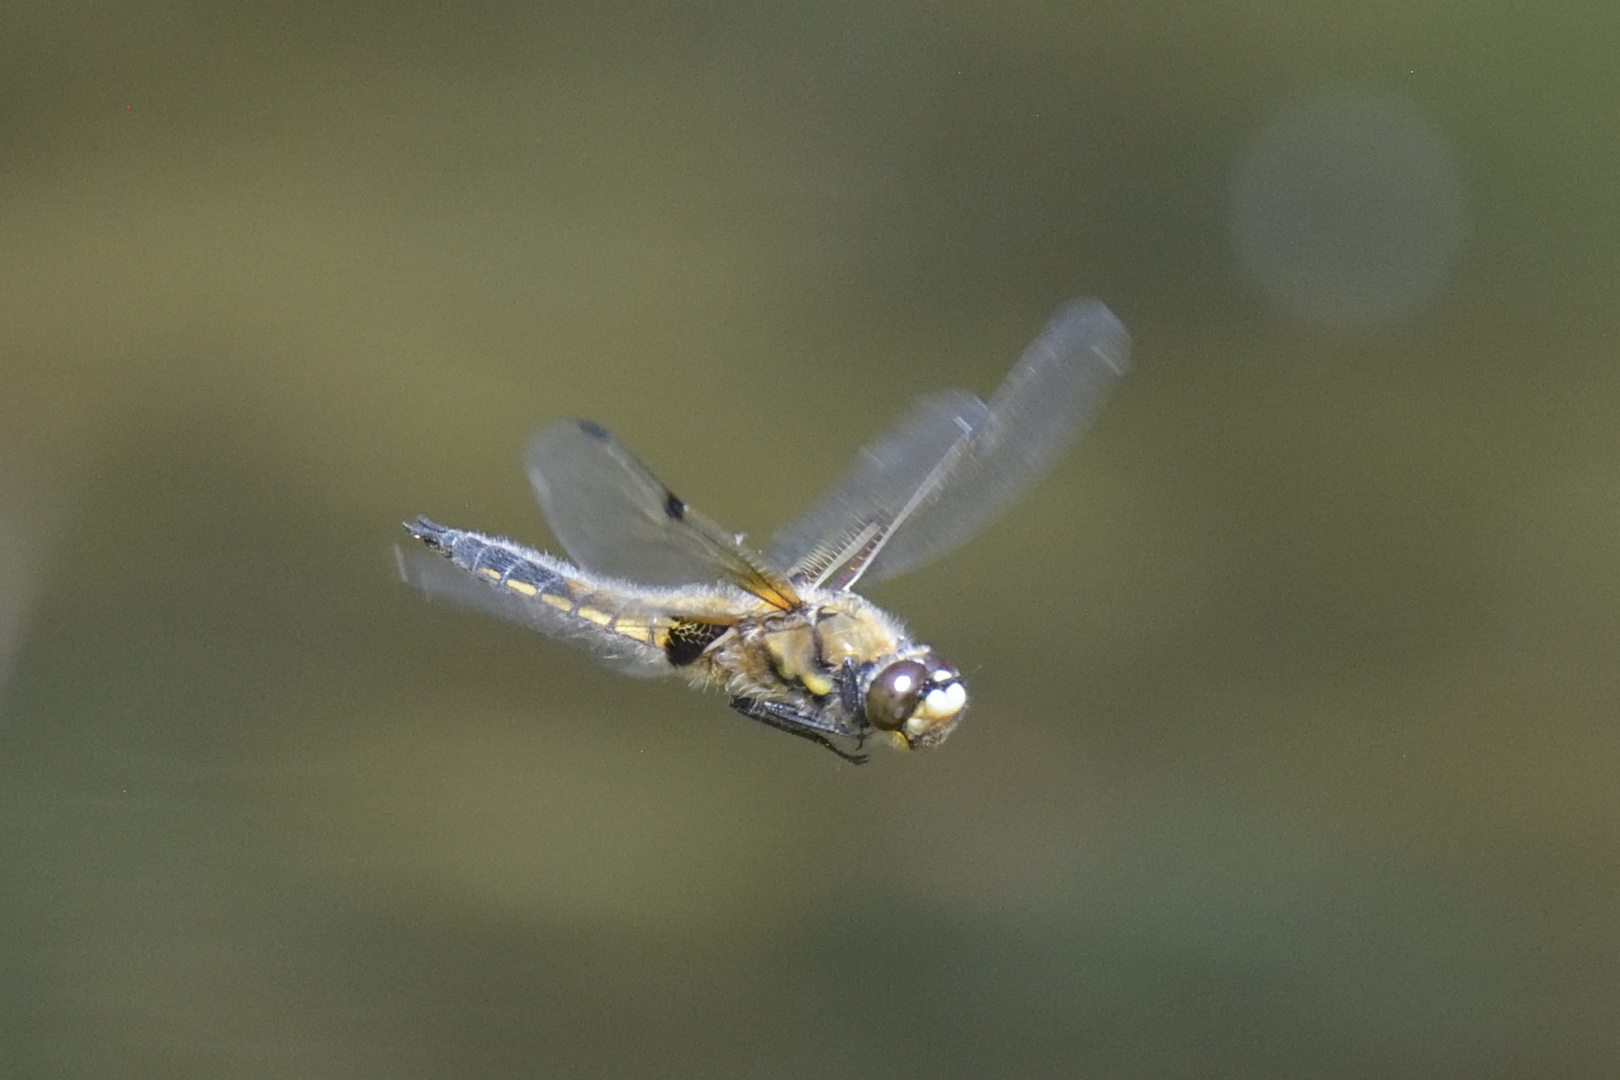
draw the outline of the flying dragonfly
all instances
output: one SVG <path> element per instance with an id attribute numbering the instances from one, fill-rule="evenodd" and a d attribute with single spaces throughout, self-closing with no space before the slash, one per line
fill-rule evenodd
<path id="1" fill-rule="evenodd" d="M 660 481 L 613 435 L 590 421 L 564 420 L 543 427 L 531 438 L 525 458 L 530 482 L 567 560 L 499 538 L 418 518 L 404 527 L 428 549 L 397 550 L 401 578 L 427 595 L 468 605 L 573 644 L 620 670 L 639 675 L 680 674 L 699 687 L 723 687 L 733 708 L 750 719 L 817 743 L 851 762 L 862 763 L 869 740 L 915 749 L 941 744 L 963 718 L 968 695 L 958 668 L 909 635 L 900 621 L 852 590 L 857 583 L 880 581 L 914 569 L 965 542 L 1004 511 L 1057 462 L 1128 367 L 1129 335 L 1118 319 L 1097 300 L 1079 300 L 1060 308 L 986 403 L 964 390 L 922 396 L 889 430 L 863 449 L 842 481 L 759 552 L 693 509 Z"/>

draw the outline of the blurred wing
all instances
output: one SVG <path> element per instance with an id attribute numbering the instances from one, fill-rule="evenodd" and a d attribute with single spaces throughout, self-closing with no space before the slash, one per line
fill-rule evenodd
<path id="1" fill-rule="evenodd" d="M 783 611 L 800 604 L 792 585 L 735 537 L 689 507 L 645 468 L 624 445 L 601 427 L 588 421 L 568 420 L 545 426 L 532 437 L 526 453 L 527 471 L 549 526 L 568 555 L 582 568 L 648 586 L 677 586 L 719 581 L 731 581 Z"/>
<path id="2" fill-rule="evenodd" d="M 987 405 L 965 391 L 949 391 L 923 398 L 895 426 L 863 450 L 842 483 L 774 539 L 770 551 L 771 564 L 787 568 L 791 581 L 847 589 L 863 576 L 875 582 L 907 572 L 965 542 L 1003 512 L 1056 463 L 1085 426 L 1127 366 L 1129 335 L 1117 318 L 1098 300 L 1081 300 L 1062 307 L 1017 362 Z"/>
<path id="3" fill-rule="evenodd" d="M 938 489 L 939 483 L 960 452 L 963 441 L 988 424 L 989 408 L 975 396 L 959 389 L 922 397 L 889 431 L 862 449 L 843 482 L 773 540 L 769 557 L 774 565 L 784 566 L 793 581 L 845 589 L 870 568 L 870 561 L 896 524 L 903 520 L 914 502 Z"/>

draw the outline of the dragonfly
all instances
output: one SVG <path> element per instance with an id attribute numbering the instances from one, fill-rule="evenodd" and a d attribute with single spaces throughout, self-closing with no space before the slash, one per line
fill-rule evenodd
<path id="1" fill-rule="evenodd" d="M 962 544 L 1003 513 L 1062 458 L 1127 368 L 1130 340 L 1124 325 L 1098 300 L 1064 304 L 1022 354 L 988 402 L 962 389 L 922 395 L 889 429 L 860 451 L 844 478 L 760 551 L 696 511 L 657 478 L 611 433 L 589 420 L 561 420 L 536 431 L 524 458 L 534 493 L 566 559 L 502 538 L 418 518 L 403 525 L 423 547 L 396 548 L 401 579 L 422 593 L 483 611 L 574 645 L 621 671 L 638 675 L 681 675 L 698 687 L 723 687 L 733 709 L 752 720 L 810 741 L 857 765 L 868 742 L 918 750 L 942 744 L 964 717 L 969 697 L 959 669 L 853 588 L 914 570 Z"/>

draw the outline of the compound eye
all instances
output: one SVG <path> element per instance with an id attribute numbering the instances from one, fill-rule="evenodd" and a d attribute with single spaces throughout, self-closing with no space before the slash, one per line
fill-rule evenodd
<path id="1" fill-rule="evenodd" d="M 929 688 L 930 668 L 917 660 L 898 661 L 884 669 L 873 681 L 867 693 L 866 712 L 868 720 L 875 728 L 885 731 L 897 731 L 913 716 L 920 696 Z"/>

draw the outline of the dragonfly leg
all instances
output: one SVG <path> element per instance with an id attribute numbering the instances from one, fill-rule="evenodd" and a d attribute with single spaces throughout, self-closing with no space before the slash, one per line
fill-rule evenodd
<path id="1" fill-rule="evenodd" d="M 839 747 L 828 737 L 826 724 L 778 702 L 736 697 L 730 703 L 732 708 L 745 716 L 775 729 L 806 739 L 823 747 L 844 760 L 856 765 L 865 763 L 870 755 L 849 752 Z M 856 750 L 865 740 L 857 738 Z"/>

